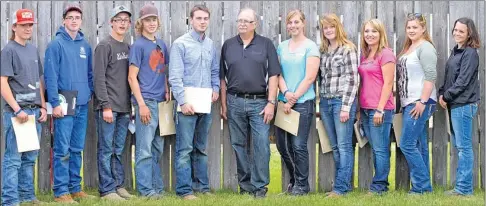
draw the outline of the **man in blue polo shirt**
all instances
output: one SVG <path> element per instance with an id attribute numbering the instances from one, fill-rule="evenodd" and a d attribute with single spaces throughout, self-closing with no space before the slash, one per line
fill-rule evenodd
<path id="1" fill-rule="evenodd" d="M 162 175 L 158 164 L 163 152 L 164 139 L 160 136 L 158 116 L 158 103 L 164 101 L 169 98 L 166 73 L 169 60 L 167 48 L 165 44 L 162 40 L 155 37 L 156 32 L 160 29 L 161 24 L 158 18 L 158 12 L 156 7 L 149 3 L 141 8 L 139 17 L 135 26 L 136 31 L 140 36 L 134 43 L 130 49 L 128 81 L 133 94 L 131 102 L 135 105 L 136 123 L 135 164 L 136 188 L 141 195 L 154 199 L 158 199 L 162 197 L 163 188 Z"/>
<path id="2" fill-rule="evenodd" d="M 212 102 L 216 101 L 219 96 L 219 66 L 213 41 L 207 36 L 205 32 L 208 27 L 210 17 L 210 13 L 207 7 L 203 5 L 198 5 L 193 7 L 190 13 L 190 22 L 192 26 L 192 30 L 174 41 L 171 50 L 171 56 L 170 75 L 169 79 L 177 104 L 181 106 L 182 112 L 177 112 L 176 117 L 176 152 L 175 156 L 176 178 L 176 194 L 182 197 L 186 200 L 197 199 L 192 192 L 209 193 L 210 189 L 207 171 L 207 158 L 206 145 L 212 120 L 211 114 L 194 113 L 193 106 L 185 102 L 184 87 L 190 87 L 207 88 L 212 89 Z"/>

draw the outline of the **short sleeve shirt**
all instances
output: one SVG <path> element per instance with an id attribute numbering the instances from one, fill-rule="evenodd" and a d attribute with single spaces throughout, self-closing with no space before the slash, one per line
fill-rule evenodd
<path id="1" fill-rule="evenodd" d="M 306 68 L 307 58 L 312 57 L 319 57 L 320 53 L 316 43 L 309 39 L 307 39 L 304 43 L 298 47 L 293 51 L 289 51 L 289 44 L 290 40 L 286 40 L 280 44 L 277 49 L 277 53 L 279 58 L 282 69 L 282 75 L 285 81 L 288 91 L 295 92 L 304 78 L 307 72 Z M 308 100 L 315 99 L 315 95 L 314 84 L 312 84 L 306 92 L 298 99 L 297 103 L 302 103 Z M 278 97 L 280 101 L 288 102 L 287 101 L 281 90 Z"/>
<path id="2" fill-rule="evenodd" d="M 28 43 L 25 46 L 20 44 L 15 41 L 11 40 L 1 52 L 1 69 L 0 76 L 4 76 L 8 77 L 8 83 L 12 91 L 12 93 L 15 99 L 20 106 L 35 105 L 41 106 L 40 85 L 40 78 L 43 74 L 43 70 L 38 51 L 36 47 Z M 6 106 L 11 109 L 5 101 L 2 101 L 3 106 Z"/>
<path id="3" fill-rule="evenodd" d="M 384 84 L 384 80 L 382 70 L 382 66 L 388 63 L 396 63 L 396 58 L 392 50 L 388 48 L 384 48 L 378 56 L 372 60 L 368 60 L 362 55 L 358 71 L 361 77 L 360 99 L 360 107 L 366 109 L 377 109 L 381 95 L 382 88 Z M 389 110 L 394 110 L 395 106 L 392 93 L 390 95 L 384 109 Z"/>
<path id="4" fill-rule="evenodd" d="M 160 39 L 156 39 L 156 43 L 142 36 L 135 41 L 130 50 L 129 61 L 130 65 L 133 65 L 139 68 L 138 79 L 142 96 L 146 100 L 151 100 L 159 102 L 165 101 L 166 77 L 169 61 L 169 54 L 165 43 Z M 132 94 L 132 101 L 134 104 L 138 104 L 134 96 Z"/>

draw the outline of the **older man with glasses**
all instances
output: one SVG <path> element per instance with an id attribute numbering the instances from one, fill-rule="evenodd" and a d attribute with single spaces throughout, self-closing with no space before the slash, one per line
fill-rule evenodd
<path id="1" fill-rule="evenodd" d="M 257 25 L 257 16 L 254 10 L 245 7 L 239 13 L 237 22 L 239 34 L 225 41 L 222 48 L 220 66 L 221 92 L 222 107 L 221 116 L 228 121 L 231 142 L 236 154 L 238 179 L 241 193 L 253 194 L 257 198 L 264 198 L 268 189 L 266 187 L 269 183 L 269 161 L 270 157 L 269 136 L 270 122 L 274 116 L 278 78 L 281 71 L 275 47 L 270 39 L 256 34 L 255 29 Z M 252 148 L 253 152 L 252 159 L 248 159 L 247 147 L 249 128 L 251 128 Z"/>

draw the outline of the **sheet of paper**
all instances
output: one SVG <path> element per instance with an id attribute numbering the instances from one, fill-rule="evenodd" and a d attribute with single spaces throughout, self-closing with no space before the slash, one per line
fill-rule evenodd
<path id="1" fill-rule="evenodd" d="M 11 119 L 16 139 L 17 144 L 18 152 L 24 152 L 36 150 L 40 149 L 39 141 L 36 126 L 36 119 L 34 115 L 29 115 L 28 117 L 28 121 L 24 123 L 22 123 L 18 122 L 16 117 L 12 117 Z"/>
<path id="2" fill-rule="evenodd" d="M 368 143 L 368 139 L 365 135 L 364 137 L 364 132 L 361 128 L 360 126 L 360 122 L 359 121 L 354 124 L 354 129 L 355 135 L 357 139 L 358 143 L 361 149 L 362 148 Z"/>
<path id="3" fill-rule="evenodd" d="M 211 112 L 212 94 L 212 88 L 204 88 L 188 87 L 184 87 L 184 94 L 186 103 L 190 104 L 193 108 L 196 113 L 204 113 L 208 114 Z M 177 112 L 181 112 L 181 108 L 178 104 L 177 108 Z"/>
<path id="4" fill-rule="evenodd" d="M 128 129 L 132 134 L 134 134 L 136 130 L 136 127 L 134 121 L 133 120 L 129 122 Z"/>
<path id="5" fill-rule="evenodd" d="M 327 153 L 332 151 L 332 148 L 330 144 L 329 138 L 325 129 L 322 121 L 321 120 L 317 120 L 316 125 L 319 137 L 321 148 L 322 153 Z"/>
<path id="6" fill-rule="evenodd" d="M 290 114 L 285 114 L 284 111 L 284 104 L 283 102 L 279 102 L 277 106 L 277 111 L 275 119 L 274 125 L 294 135 L 295 136 L 297 136 L 298 132 L 299 123 L 300 117 L 300 113 L 296 112 L 295 110 L 291 110 Z"/>
<path id="7" fill-rule="evenodd" d="M 68 105 L 67 103 L 60 103 L 60 105 L 62 108 L 63 114 L 66 115 L 67 115 Z M 46 106 L 47 114 L 52 114 L 53 109 L 51 104 L 48 102 L 46 102 Z"/>
<path id="8" fill-rule="evenodd" d="M 451 130 L 451 125 L 449 113 L 448 109 L 445 109 L 446 122 L 446 126 L 447 132 L 449 135 L 450 136 L 452 135 Z"/>
<path id="9" fill-rule="evenodd" d="M 176 133 L 175 123 L 173 117 L 174 101 L 168 101 L 164 102 L 160 102 L 158 105 L 159 115 L 159 124 L 160 136 L 163 136 L 172 135 Z"/>
<path id="10" fill-rule="evenodd" d="M 403 114 L 401 113 L 399 113 L 394 115 L 393 121 L 394 135 L 395 133 L 396 143 L 397 147 L 400 147 L 400 141 L 402 130 L 402 124 Z"/>

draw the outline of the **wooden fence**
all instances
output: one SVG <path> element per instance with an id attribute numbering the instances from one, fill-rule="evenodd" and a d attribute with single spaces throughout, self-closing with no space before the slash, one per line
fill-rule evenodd
<path id="1" fill-rule="evenodd" d="M 438 54 L 438 79 L 436 84 L 440 85 L 444 78 L 444 66 L 454 42 L 451 36 L 452 24 L 458 18 L 465 16 L 474 19 L 480 32 L 482 43 L 480 54 L 481 104 L 478 117 L 475 119 L 473 141 L 474 153 L 474 186 L 484 188 L 485 179 L 484 160 L 480 161 L 480 151 L 485 152 L 484 144 L 478 144 L 485 141 L 484 127 L 485 117 L 485 52 L 486 44 L 485 19 L 486 6 L 484 1 L 297 1 L 209 1 L 205 2 L 157 1 L 153 2 L 131 1 L 81 1 L 80 4 L 84 12 L 82 28 L 86 38 L 94 50 L 98 41 L 109 34 L 109 16 L 114 5 L 129 5 L 134 16 L 133 20 L 137 18 L 139 9 L 146 3 L 152 3 L 158 8 L 163 28 L 158 34 L 169 46 L 178 37 L 188 31 L 189 27 L 187 23 L 190 9 L 195 4 L 204 3 L 211 9 L 211 20 L 207 35 L 214 41 L 216 47 L 220 48 L 223 41 L 236 35 L 236 20 L 239 9 L 248 6 L 254 9 L 261 18 L 257 32 L 273 40 L 275 45 L 288 38 L 284 21 L 287 12 L 292 9 L 299 8 L 305 13 L 308 22 L 306 30 L 309 38 L 320 44 L 318 19 L 321 13 L 333 12 L 340 16 L 350 39 L 358 45 L 361 23 L 368 19 L 377 17 L 384 22 L 390 42 L 390 47 L 399 52 L 405 39 L 404 26 L 407 13 L 418 12 L 425 14 Z M 7 43 L 10 33 L 9 18 L 16 9 L 23 8 L 33 9 L 38 23 L 34 27 L 33 43 L 38 47 L 42 60 L 47 45 L 54 36 L 62 21 L 62 11 L 68 1 L 35 1 L 13 2 L 1 1 L 0 8 L 1 22 L 1 49 Z M 220 105 L 216 103 L 213 107 L 213 122 L 210 133 L 207 150 L 209 158 L 208 162 L 211 188 L 237 190 L 237 181 L 235 155 L 230 144 L 227 123 L 221 121 L 219 114 Z M 449 186 L 454 184 L 456 177 L 457 151 L 449 148 L 449 137 L 446 132 L 444 111 L 439 106 L 433 117 L 433 126 L 429 130 L 429 137 L 432 147 L 432 183 L 437 186 Z M 310 158 L 310 173 L 309 180 L 312 191 L 330 191 L 335 172 L 332 153 L 322 154 L 316 147 L 318 140 L 314 119 L 308 143 Z M 95 129 L 93 112 L 90 110 L 88 130 L 83 158 L 84 183 L 85 187 L 98 188 L 97 162 L 97 137 Z M 37 179 L 39 192 L 47 192 L 51 190 L 50 171 L 52 131 L 49 123 L 43 124 L 41 146 L 37 170 L 38 174 Z M 175 182 L 175 174 L 173 165 L 175 136 L 165 137 L 164 154 L 160 165 L 167 190 L 174 190 Z M 358 188 L 368 188 L 371 182 L 373 168 L 371 147 L 367 145 L 358 151 Z M 409 178 L 407 164 L 403 155 L 397 147 L 396 157 L 396 175 L 389 178 L 395 178 L 397 189 L 409 189 Z M 134 135 L 128 134 L 123 159 L 126 177 L 125 182 L 127 188 L 133 189 L 132 148 Z M 135 38 L 133 26 L 125 40 L 131 43 Z M 283 169 L 282 188 L 285 188 L 288 178 L 287 172 Z M 4 138 L 2 138 L 2 156 L 4 147 Z"/>

